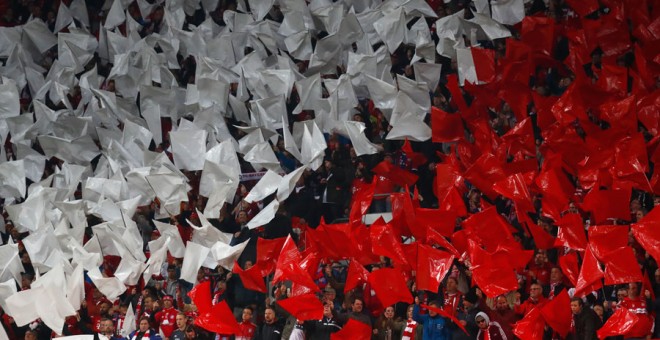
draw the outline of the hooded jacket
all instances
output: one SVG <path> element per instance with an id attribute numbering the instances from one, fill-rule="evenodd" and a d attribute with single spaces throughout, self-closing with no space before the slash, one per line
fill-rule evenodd
<path id="1" fill-rule="evenodd" d="M 507 337 L 499 323 L 495 322 L 491 322 L 487 314 L 483 312 L 478 312 L 475 318 L 475 322 L 479 317 L 484 318 L 487 329 L 480 328 L 477 335 L 477 339 L 480 340 L 490 339 L 491 340 L 507 340 Z M 486 333 L 488 333 L 488 338 L 486 334 Z"/>

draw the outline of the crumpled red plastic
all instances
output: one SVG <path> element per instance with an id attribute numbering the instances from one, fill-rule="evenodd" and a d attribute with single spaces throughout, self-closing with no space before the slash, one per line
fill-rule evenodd
<path id="1" fill-rule="evenodd" d="M 416 276 L 417 288 L 418 290 L 437 291 L 440 284 L 448 272 L 451 268 L 455 256 L 450 253 L 438 250 L 430 246 L 418 244 Z"/>
<path id="2" fill-rule="evenodd" d="M 639 317 L 625 308 L 618 308 L 614 313 L 607 321 L 597 332 L 599 339 L 603 339 L 609 336 L 614 336 L 623 335 L 629 332 L 639 321 Z"/>
<path id="3" fill-rule="evenodd" d="M 373 271 L 369 274 L 368 281 L 372 288 L 375 292 L 378 299 L 382 304 L 383 307 L 390 306 L 398 302 L 413 303 L 413 298 L 400 271 L 395 268 L 385 268 Z"/>
<path id="4" fill-rule="evenodd" d="M 604 274 L 596 258 L 590 248 L 588 247 L 585 253 L 576 286 L 574 296 L 581 297 L 594 291 L 602 287 L 602 279 Z"/>
<path id="5" fill-rule="evenodd" d="M 564 289 L 550 301 L 541 308 L 541 314 L 546 323 L 556 332 L 563 337 L 565 337 L 571 329 L 572 317 L 572 313 L 570 305 L 570 298 L 566 289 Z"/>
<path id="6" fill-rule="evenodd" d="M 305 294 L 277 301 L 277 304 L 289 313 L 299 320 L 319 320 L 323 318 L 323 305 L 319 299 L 315 294 Z"/>

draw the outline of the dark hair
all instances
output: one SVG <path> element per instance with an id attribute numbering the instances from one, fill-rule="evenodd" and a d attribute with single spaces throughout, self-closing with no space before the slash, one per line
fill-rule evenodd
<path id="1" fill-rule="evenodd" d="M 574 297 L 570 299 L 571 302 L 576 301 L 577 301 L 580 307 L 584 306 L 584 302 L 581 298 L 577 297 Z"/>

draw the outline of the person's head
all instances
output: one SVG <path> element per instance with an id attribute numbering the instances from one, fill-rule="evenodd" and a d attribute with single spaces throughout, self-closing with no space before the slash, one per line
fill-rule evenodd
<path id="1" fill-rule="evenodd" d="M 501 295 L 496 298 L 496 310 L 501 311 L 509 310 L 511 308 L 510 307 L 507 300 L 505 296 Z"/>
<path id="2" fill-rule="evenodd" d="M 246 260 L 244 263 L 244 270 L 250 269 L 253 265 L 253 262 L 250 260 Z"/>
<path id="3" fill-rule="evenodd" d="M 453 277 L 449 277 L 446 282 L 446 291 L 449 293 L 454 293 L 457 291 L 458 283 L 457 285 L 457 280 Z"/>
<path id="4" fill-rule="evenodd" d="M 102 318 L 100 324 L 100 332 L 105 335 L 110 335 L 114 334 L 114 324 L 112 320 L 108 318 Z"/>
<path id="5" fill-rule="evenodd" d="M 196 331 L 194 327 L 191 325 L 189 325 L 185 330 L 185 335 L 186 339 L 195 339 L 196 335 Z"/>
<path id="6" fill-rule="evenodd" d="M 550 278 L 551 283 L 560 283 L 563 279 L 563 274 L 560 268 L 558 267 L 554 267 L 551 269 Z"/>
<path id="7" fill-rule="evenodd" d="M 166 308 L 171 308 L 173 305 L 173 296 L 171 295 L 165 295 L 162 300 L 163 302 L 163 307 Z"/>
<path id="8" fill-rule="evenodd" d="M 391 306 L 388 307 L 384 309 L 383 315 L 385 319 L 393 319 L 394 317 L 394 308 Z"/>
<path id="9" fill-rule="evenodd" d="M 413 318 L 413 313 L 414 305 L 412 304 L 410 305 L 409 305 L 406 311 L 406 317 L 409 321 L 410 320 Z"/>
<path id="10" fill-rule="evenodd" d="M 536 265 L 542 265 L 545 261 L 545 255 L 542 251 L 538 251 L 535 256 L 534 260 Z"/>
<path id="11" fill-rule="evenodd" d="M 364 305 L 363 300 L 359 298 L 355 298 L 351 306 L 352 307 L 352 311 L 356 313 L 360 313 L 363 311 L 363 307 Z"/>
<path id="12" fill-rule="evenodd" d="M 243 309 L 242 314 L 242 321 L 245 322 L 250 321 L 252 320 L 253 312 L 251 308 L 249 307 L 247 307 Z"/>
<path id="13" fill-rule="evenodd" d="M 169 264 L 167 271 L 168 279 L 172 280 L 175 279 L 176 279 L 176 266 L 171 264 L 170 266 Z"/>
<path id="14" fill-rule="evenodd" d="M 436 300 L 429 302 L 428 306 L 429 305 L 431 307 L 438 308 L 442 308 L 442 304 L 438 301 L 434 301 Z M 428 314 L 431 317 L 435 317 L 439 314 L 433 310 L 429 309 Z"/>
<path id="15" fill-rule="evenodd" d="M 584 303 L 582 299 L 581 298 L 573 297 L 575 298 L 571 298 L 571 300 L 570 305 L 572 313 L 576 315 L 581 313 Z"/>
<path id="16" fill-rule="evenodd" d="M 176 317 L 176 325 L 179 330 L 184 331 L 187 325 L 187 318 L 185 314 L 183 313 L 178 313 Z"/>
<path id="17" fill-rule="evenodd" d="M 530 287 L 530 298 L 534 299 L 535 300 L 541 297 L 542 293 L 542 288 L 540 284 L 536 283 L 532 283 Z"/>
<path id="18" fill-rule="evenodd" d="M 475 292 L 473 291 L 469 291 L 471 292 L 466 293 L 463 299 L 463 305 L 466 310 L 471 309 L 478 302 L 479 298 Z"/>
<path id="19" fill-rule="evenodd" d="M 273 308 L 271 307 L 267 307 L 265 310 L 264 319 L 265 323 L 270 324 L 274 323 L 275 321 L 275 312 Z"/>
<path id="20" fill-rule="evenodd" d="M 619 288 L 617 291 L 617 299 L 618 301 L 622 301 L 624 298 L 628 296 L 628 289 L 624 288 Z"/>
<path id="21" fill-rule="evenodd" d="M 139 322 L 139 330 L 140 332 L 144 332 L 148 331 L 150 327 L 149 318 L 147 317 L 142 317 Z"/>
<path id="22" fill-rule="evenodd" d="M 633 283 L 629 283 L 628 290 L 628 297 L 632 298 L 633 299 L 638 297 L 640 292 L 640 284 L 636 282 L 631 282 Z"/>
<path id="23" fill-rule="evenodd" d="M 248 218 L 247 217 L 247 212 L 244 210 L 242 210 L 238 212 L 237 219 L 237 223 L 242 224 L 247 223 Z"/>
<path id="24" fill-rule="evenodd" d="M 335 300 L 336 296 L 336 291 L 331 287 L 327 286 L 324 290 L 324 299 L 327 301 L 333 302 Z"/>
<path id="25" fill-rule="evenodd" d="M 326 317 L 332 317 L 333 304 L 330 302 L 326 301 L 323 306 L 324 308 L 323 315 Z"/>
<path id="26" fill-rule="evenodd" d="M 37 332 L 34 330 L 29 330 L 25 332 L 24 339 L 26 340 L 37 340 Z"/>
<path id="27" fill-rule="evenodd" d="M 480 329 L 487 329 L 489 326 L 490 321 L 489 318 L 486 313 L 482 312 L 480 312 L 476 314 L 475 321 L 477 325 Z"/>
<path id="28" fill-rule="evenodd" d="M 112 305 L 111 306 L 111 302 L 106 299 L 101 299 L 103 300 L 99 301 L 97 305 L 98 309 L 100 315 L 104 315 L 108 313 L 109 312 Z"/>
<path id="29" fill-rule="evenodd" d="M 154 299 L 152 296 L 148 295 L 143 299 L 144 305 L 146 309 L 147 310 L 151 310 L 153 306 Z"/>
<path id="30" fill-rule="evenodd" d="M 593 306 L 594 313 L 595 312 L 602 320 L 604 313 L 604 308 L 602 305 L 598 304 L 597 304 Z"/>

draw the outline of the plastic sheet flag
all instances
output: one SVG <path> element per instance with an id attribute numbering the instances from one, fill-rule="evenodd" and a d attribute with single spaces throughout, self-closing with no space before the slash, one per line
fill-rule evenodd
<path id="1" fill-rule="evenodd" d="M 170 132 L 171 147 L 174 159 L 174 162 L 177 168 L 193 171 L 202 170 L 204 165 L 206 150 L 207 131 L 203 130 L 178 130 L 180 131 Z"/>
<path id="2" fill-rule="evenodd" d="M 247 225 L 249 229 L 253 229 L 258 227 L 263 226 L 270 222 L 274 217 L 279 207 L 279 203 L 277 200 L 273 200 L 272 202 L 265 207 L 255 216 L 249 221 Z"/>
<path id="3" fill-rule="evenodd" d="M 482 84 L 492 82 L 495 78 L 495 72 L 494 51 L 475 47 L 468 48 L 459 48 L 456 50 L 457 54 L 459 81 L 462 86 L 466 81 L 472 84 Z"/>
<path id="4" fill-rule="evenodd" d="M 374 27 L 379 36 L 386 45 L 390 53 L 394 53 L 404 40 L 406 32 L 406 25 L 405 14 L 403 8 L 398 8 L 398 9 L 386 14 L 374 23 Z"/>
<path id="5" fill-rule="evenodd" d="M 296 184 L 303 174 L 306 168 L 302 166 L 282 177 L 282 179 L 278 185 L 276 199 L 281 202 L 282 202 L 288 198 L 295 188 Z"/>
<path id="6" fill-rule="evenodd" d="M 163 263 L 167 258 L 168 246 L 171 241 L 170 237 L 161 237 L 156 240 L 149 243 L 149 249 L 152 249 L 151 255 L 147 262 L 147 267 L 143 274 L 143 279 L 145 283 L 148 283 L 151 279 L 153 275 L 159 275 Z"/>
<path id="7" fill-rule="evenodd" d="M 114 0 L 110 9 L 106 17 L 105 22 L 103 27 L 110 30 L 122 24 L 126 21 L 126 16 L 124 11 L 123 4 L 121 0 Z"/>
<path id="8" fill-rule="evenodd" d="M 48 27 L 42 20 L 37 18 L 30 21 L 23 26 L 23 31 L 24 33 L 34 45 L 40 53 L 44 53 L 57 44 L 57 40 L 56 36 L 52 33 Z"/>
<path id="9" fill-rule="evenodd" d="M 407 139 L 420 142 L 425 141 L 432 138 L 432 130 L 425 122 L 416 115 L 412 113 L 406 113 L 397 119 L 397 123 L 389 132 L 386 138 L 388 140 L 403 140 Z"/>
<path id="10" fill-rule="evenodd" d="M 173 225 L 153 220 L 154 224 L 160 233 L 162 238 L 168 237 L 170 240 L 168 247 L 168 249 L 171 255 L 176 258 L 180 258 L 184 257 L 186 247 L 182 239 L 177 227 Z M 154 249 L 150 246 L 153 241 L 149 243 L 149 249 Z"/>
<path id="11" fill-rule="evenodd" d="M 249 203 L 262 200 L 276 191 L 277 191 L 278 186 L 282 180 L 282 176 L 270 170 L 269 169 L 266 173 L 252 189 L 245 198 L 244 200 Z"/>
<path id="12" fill-rule="evenodd" d="M 514 25 L 522 21 L 525 16 L 524 0 L 498 0 L 494 1 L 491 1 L 492 18 L 496 21 L 502 24 L 509 25 Z"/>
<path id="13" fill-rule="evenodd" d="M 15 117 L 20 115 L 20 109 L 19 96 L 17 86 L 15 82 L 5 78 L 0 86 L 0 119 L 6 119 L 11 117 Z"/>
<path id="14" fill-rule="evenodd" d="M 13 278 L 17 283 L 21 283 L 21 273 L 25 271 L 20 258 L 17 244 L 6 244 L 1 246 L 0 247 L 0 282 L 4 282 Z"/>
<path id="15" fill-rule="evenodd" d="M 80 306 L 85 297 L 84 282 L 84 267 L 81 265 L 77 265 L 71 274 L 67 276 L 66 283 L 67 281 L 66 294 L 67 299 L 71 305 L 76 309 Z"/>
<path id="16" fill-rule="evenodd" d="M 210 249 L 211 253 L 217 264 L 228 270 L 232 270 L 235 263 L 238 259 L 244 250 L 247 245 L 248 240 L 244 242 L 234 246 L 230 246 L 227 244 L 222 242 L 218 242 Z"/>
<path id="17" fill-rule="evenodd" d="M 351 142 L 355 150 L 357 156 L 374 154 L 378 152 L 378 147 L 369 141 L 365 135 L 364 132 L 366 128 L 365 124 L 361 122 L 351 121 L 344 121 L 344 126 L 350 138 Z"/>
<path id="18" fill-rule="evenodd" d="M 23 160 L 0 163 L 0 197 L 7 198 L 25 198 L 26 192 L 26 173 Z"/>
<path id="19" fill-rule="evenodd" d="M 209 248 L 200 245 L 189 241 L 186 246 L 185 251 L 183 258 L 183 261 L 180 278 L 195 285 L 197 278 L 197 274 L 199 270 L 207 256 L 210 250 Z"/>
<path id="20" fill-rule="evenodd" d="M 87 276 L 91 279 L 93 283 L 96 287 L 107 299 L 111 301 L 115 301 L 126 291 L 126 287 L 118 278 L 114 277 L 104 277 L 98 269 L 93 269 L 87 272 Z"/>

